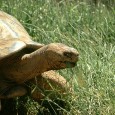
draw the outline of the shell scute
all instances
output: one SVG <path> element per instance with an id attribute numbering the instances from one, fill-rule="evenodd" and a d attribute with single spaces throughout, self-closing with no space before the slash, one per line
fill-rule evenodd
<path id="1" fill-rule="evenodd" d="M 6 40 L 2 41 L 1 39 L 0 41 L 0 61 L 2 58 L 6 58 L 5 57 L 14 53 L 17 52 L 27 46 L 26 45 L 23 41 Z"/>
<path id="2" fill-rule="evenodd" d="M 12 16 L 2 11 L 0 11 L 0 61 L 2 58 L 6 58 L 5 57 L 17 52 L 27 46 L 27 43 L 32 41 L 31 38 L 27 32 L 18 20 Z"/>

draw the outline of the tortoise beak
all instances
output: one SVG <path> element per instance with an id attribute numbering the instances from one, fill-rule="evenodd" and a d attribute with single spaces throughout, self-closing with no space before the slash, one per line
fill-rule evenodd
<path id="1" fill-rule="evenodd" d="M 62 63 L 66 63 L 65 64 L 67 68 L 74 67 L 75 67 L 77 62 L 79 58 L 79 53 L 73 48 L 70 49 L 72 50 L 64 52 L 63 55 L 64 55 L 66 60 Z"/>
<path id="2" fill-rule="evenodd" d="M 68 54 L 70 53 L 66 54 L 66 59 L 64 61 L 60 61 L 60 62 L 63 66 L 65 68 L 71 68 L 76 66 L 79 58 L 79 54 L 77 53 L 75 53 L 77 54 L 73 53 Z M 64 53 L 64 55 L 65 55 L 65 54 Z"/>

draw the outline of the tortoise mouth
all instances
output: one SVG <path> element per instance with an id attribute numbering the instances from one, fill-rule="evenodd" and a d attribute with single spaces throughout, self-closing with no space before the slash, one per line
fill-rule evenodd
<path id="1" fill-rule="evenodd" d="M 76 62 L 64 61 L 65 62 L 60 62 L 64 64 L 65 64 L 67 68 L 75 67 L 76 66 Z"/>
<path id="2" fill-rule="evenodd" d="M 67 67 L 72 67 L 76 66 L 76 62 L 74 62 L 64 61 L 64 63 L 65 63 Z"/>

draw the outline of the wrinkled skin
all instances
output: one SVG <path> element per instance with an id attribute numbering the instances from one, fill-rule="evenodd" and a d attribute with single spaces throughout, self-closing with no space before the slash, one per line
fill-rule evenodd
<path id="1" fill-rule="evenodd" d="M 63 96 L 67 95 L 70 91 L 71 93 L 71 88 L 65 78 L 60 75 L 54 71 L 50 70 L 52 71 L 44 72 L 41 76 L 34 78 L 36 79 L 32 79 L 27 82 L 26 81 L 26 86 L 29 86 L 27 87 L 28 91 L 28 94 L 26 94 L 32 97 L 32 99 L 33 99 L 39 103 L 40 104 L 41 104 L 43 99 L 46 97 L 51 99 L 55 99 L 59 96 L 63 94 Z M 12 98 L 6 99 L 2 99 L 2 111 L 0 111 L 0 114 L 2 115 L 6 114 L 7 115 L 7 114 L 12 115 L 17 115 L 17 112 L 20 115 L 26 115 L 28 110 L 26 109 L 24 105 L 26 104 L 27 100 L 26 101 L 24 97 L 23 97 L 18 100 L 24 103 L 22 104 L 17 108 L 19 109 L 16 109 L 16 100 Z M 46 102 L 41 105 L 47 108 L 48 107 L 52 105 L 46 105 L 50 103 L 46 101 L 45 101 Z M 55 102 L 58 104 L 62 104 L 58 106 L 63 106 L 64 103 L 63 102 L 59 103 Z M 8 106 L 11 105 L 10 107 Z M 44 112 L 46 113 L 45 110 Z M 54 115 L 53 113 L 52 115 Z"/>
<path id="2" fill-rule="evenodd" d="M 20 52 L 15 55 L 15 54 L 3 60 L 1 64 L 0 65 L 0 78 L 4 79 L 11 82 L 16 82 L 14 83 L 20 84 L 25 82 L 35 77 L 35 76 L 39 76 L 44 72 L 51 70 L 56 70 L 63 69 L 69 67 L 74 67 L 76 63 L 78 60 L 78 52 L 73 48 L 72 48 L 60 43 L 52 43 L 50 44 L 45 46 L 31 53 L 26 52 L 25 50 Z M 6 62 L 8 63 L 5 63 Z"/>
<path id="3" fill-rule="evenodd" d="M 28 93 L 28 87 L 24 84 L 29 82 L 29 79 L 33 84 L 37 85 L 36 84 L 43 89 L 43 88 L 47 90 L 52 90 L 52 89 L 49 84 L 47 84 L 46 80 L 48 75 L 50 82 L 50 83 L 57 87 L 58 86 L 62 93 L 65 90 L 63 89 L 67 87 L 66 80 L 62 77 L 52 72 L 44 73 L 50 70 L 54 70 L 63 69 L 69 67 L 74 67 L 76 63 L 78 60 L 78 52 L 73 48 L 72 48 L 60 43 L 51 43 L 51 44 L 44 46 L 41 48 L 32 52 L 26 52 L 27 50 L 25 49 L 22 51 L 16 54 L 4 59 L 0 65 L 0 94 L 1 92 L 0 98 L 3 99 L 14 98 L 16 97 L 26 95 L 24 94 Z M 33 93 L 32 91 L 31 97 L 36 100 L 39 100 L 43 98 L 44 97 L 36 88 Z M 34 81 L 36 75 L 37 81 L 37 82 Z M 64 83 L 62 82 L 61 84 L 61 81 L 64 81 Z M 30 89 L 31 91 L 34 89 Z M 57 75 L 57 79 L 56 77 Z"/>
<path id="4" fill-rule="evenodd" d="M 49 95 L 51 93 L 53 94 L 49 96 L 49 97 L 54 98 L 55 93 L 59 93 L 59 94 L 61 93 L 62 94 L 67 91 L 68 93 L 72 90 L 65 78 L 60 75 L 54 71 L 50 70 L 52 71 L 44 72 L 41 76 L 34 78 L 36 79 L 30 80 L 29 84 L 34 85 L 32 84 L 36 84 L 34 88 L 32 87 L 30 88 L 33 88 L 29 91 L 31 91 L 31 97 L 38 102 L 40 102 L 44 97 Z M 54 96 L 53 93 L 54 91 Z"/>
<path id="5" fill-rule="evenodd" d="M 10 15 L 1 11 L 0 12 L 0 99 L 8 99 L 17 97 L 22 96 L 29 93 L 33 99 L 37 100 L 38 101 L 45 97 L 39 92 L 38 88 L 33 88 L 33 87 L 29 85 L 32 84 L 43 89 L 49 90 L 53 90 L 51 86 L 52 84 L 56 89 L 58 88 L 63 93 L 66 87 L 67 89 L 68 85 L 67 83 L 66 85 L 66 81 L 64 78 L 53 71 L 48 71 L 51 70 L 56 70 L 63 69 L 69 67 L 74 67 L 76 63 L 78 60 L 78 53 L 76 49 L 72 48 L 60 43 L 53 43 L 46 45 L 40 44 L 32 41 L 30 36 L 29 35 L 20 23 L 20 22 Z M 46 82 L 48 78 L 49 82 Z M 50 83 L 51 85 L 48 84 Z"/>

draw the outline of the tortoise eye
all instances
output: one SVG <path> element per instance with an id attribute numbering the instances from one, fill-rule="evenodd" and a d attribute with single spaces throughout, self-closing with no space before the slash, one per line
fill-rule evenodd
<path id="1" fill-rule="evenodd" d="M 70 52 L 64 52 L 63 55 L 69 58 L 73 57 L 72 56 L 72 53 Z"/>

